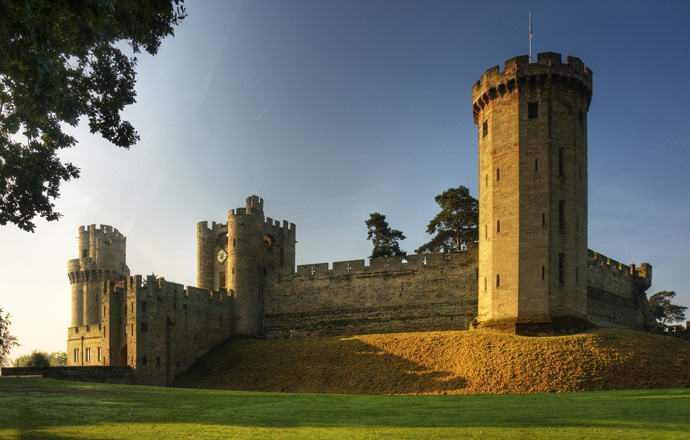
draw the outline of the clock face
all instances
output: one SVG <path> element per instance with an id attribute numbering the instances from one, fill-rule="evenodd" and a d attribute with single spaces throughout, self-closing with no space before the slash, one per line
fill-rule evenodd
<path id="1" fill-rule="evenodd" d="M 227 258 L 227 254 L 225 250 L 224 249 L 220 249 L 217 253 L 217 259 L 219 263 L 223 263 L 226 259 Z"/>

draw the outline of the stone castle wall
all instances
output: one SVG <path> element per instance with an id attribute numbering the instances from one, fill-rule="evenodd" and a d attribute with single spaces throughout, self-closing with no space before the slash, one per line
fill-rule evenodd
<path id="1" fill-rule="evenodd" d="M 589 249 L 588 274 L 588 318 L 593 324 L 606 327 L 623 327 L 639 329 L 648 329 L 653 323 L 653 319 L 648 308 L 645 291 L 651 286 L 652 266 L 643 262 L 639 267 L 626 265 Z"/>
<path id="2" fill-rule="evenodd" d="M 358 260 L 301 265 L 294 274 L 277 274 L 269 279 L 264 294 L 263 331 L 266 338 L 276 338 L 327 335 L 341 335 L 429 330 L 467 330 L 478 313 L 477 247 L 472 245 L 467 251 L 447 254 L 410 255 L 404 263 L 402 258 L 373 258 L 367 267 L 364 260 Z M 623 265 L 594 251 L 589 251 L 590 260 L 587 273 L 588 297 L 588 315 L 593 323 L 602 326 L 644 329 L 648 322 L 645 291 L 651 285 L 651 266 L 644 264 L 639 267 Z"/>
<path id="3" fill-rule="evenodd" d="M 476 250 L 445 254 L 411 255 L 405 261 L 400 257 L 372 259 L 368 267 L 363 260 L 334 262 L 331 269 L 327 263 L 298 266 L 295 274 L 279 274 L 268 280 L 264 295 L 263 330 L 267 338 L 318 335 L 339 335 L 365 333 L 431 330 L 467 329 L 477 310 Z"/>
<path id="4" fill-rule="evenodd" d="M 164 385 L 169 384 L 177 375 L 218 344 L 229 338 L 232 333 L 232 302 L 224 290 L 213 292 L 170 282 L 150 275 L 144 280 L 139 274 L 126 280 L 104 282 L 101 286 L 102 321 L 96 325 L 72 327 L 68 329 L 68 366 L 128 366 L 133 368 L 133 380 L 140 383 Z"/>
<path id="5" fill-rule="evenodd" d="M 214 347 L 230 337 L 232 333 L 232 302 L 224 290 L 213 292 L 166 281 L 149 275 L 143 283 L 140 275 L 129 278 L 126 293 L 126 311 L 127 365 L 135 368 L 137 381 L 144 383 L 168 384 L 181 372 Z M 115 288 L 116 292 L 124 297 L 124 290 Z"/>

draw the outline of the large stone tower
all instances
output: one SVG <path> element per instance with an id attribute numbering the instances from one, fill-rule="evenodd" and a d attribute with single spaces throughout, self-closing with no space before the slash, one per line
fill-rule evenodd
<path id="1" fill-rule="evenodd" d="M 283 272 L 292 273 L 295 267 L 296 228 L 294 223 L 280 222 L 264 216 L 263 199 L 254 195 L 247 198 L 245 207 L 229 210 L 227 224 L 212 223 L 210 229 L 207 222 L 200 222 L 197 226 L 197 285 L 202 288 L 216 290 L 223 286 L 233 298 L 233 333 L 241 335 L 262 335 L 263 290 L 267 277 Z"/>
<path id="2" fill-rule="evenodd" d="M 118 230 L 106 225 L 102 225 L 98 228 L 94 225 L 80 227 L 78 239 L 78 254 L 80 258 L 68 260 L 68 275 L 71 287 L 71 327 L 77 327 L 91 325 L 98 325 L 101 321 L 100 295 L 103 287 L 103 281 L 119 280 L 129 276 L 129 270 L 126 264 L 126 239 Z"/>
<path id="3" fill-rule="evenodd" d="M 558 53 L 540 53 L 536 63 L 531 63 L 526 55 L 507 60 L 503 72 L 497 66 L 487 70 L 473 87 L 472 96 L 474 121 L 478 128 L 480 205 L 478 321 L 480 326 L 493 326 L 520 333 L 536 333 L 574 330 L 587 324 L 587 114 L 592 95 L 592 72 L 577 58 L 569 56 L 564 63 Z"/>

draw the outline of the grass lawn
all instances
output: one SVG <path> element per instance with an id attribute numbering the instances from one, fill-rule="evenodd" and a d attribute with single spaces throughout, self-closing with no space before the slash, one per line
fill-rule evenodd
<path id="1" fill-rule="evenodd" d="M 391 438 L 553 438 L 564 439 L 599 438 L 680 439 L 690 437 L 690 389 L 589 392 L 552 394 L 447 396 L 393 396 L 265 393 L 183 389 L 84 383 L 32 378 L 0 378 L 0 438 L 97 439 L 130 438 L 134 439 L 201 438 L 357 438 L 368 439 Z"/>

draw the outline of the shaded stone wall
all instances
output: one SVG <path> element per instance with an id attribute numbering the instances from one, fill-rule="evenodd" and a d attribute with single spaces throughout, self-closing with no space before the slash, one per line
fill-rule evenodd
<path id="1" fill-rule="evenodd" d="M 588 265 L 588 320 L 597 325 L 607 327 L 622 327 L 643 330 L 651 328 L 653 324 L 653 318 L 648 307 L 646 291 L 651 285 L 652 277 L 652 266 L 644 262 L 638 267 L 631 265 L 625 265 L 604 255 L 590 250 Z"/>
<path id="2" fill-rule="evenodd" d="M 319 335 L 344 335 L 348 334 L 428 330 L 467 329 L 477 312 L 477 280 L 476 247 L 468 251 L 444 254 L 410 255 L 404 263 L 402 258 L 390 258 L 372 259 L 368 267 L 363 260 L 335 262 L 330 269 L 328 263 L 298 266 L 297 273 L 277 275 L 269 279 L 264 292 L 263 333 L 268 338 Z"/>

